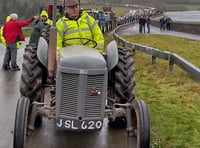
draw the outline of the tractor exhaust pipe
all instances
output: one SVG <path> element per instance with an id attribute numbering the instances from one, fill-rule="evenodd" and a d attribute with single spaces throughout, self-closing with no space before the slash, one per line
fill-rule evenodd
<path id="1" fill-rule="evenodd" d="M 48 74 L 50 78 L 53 78 L 55 73 L 56 67 L 56 47 L 57 35 L 56 20 L 56 14 L 57 4 L 57 0 L 54 0 L 53 13 L 53 23 L 50 29 L 50 37 L 48 51 Z"/>

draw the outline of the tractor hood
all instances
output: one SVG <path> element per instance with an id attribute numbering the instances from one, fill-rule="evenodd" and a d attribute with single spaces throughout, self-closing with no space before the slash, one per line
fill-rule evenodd
<path id="1" fill-rule="evenodd" d="M 59 61 L 59 64 L 57 64 L 61 67 L 65 67 L 75 69 L 103 69 L 107 68 L 107 66 L 106 62 L 104 58 L 95 48 L 91 48 L 87 46 L 81 45 L 72 45 L 74 46 L 63 47 L 65 48 L 61 49 Z"/>

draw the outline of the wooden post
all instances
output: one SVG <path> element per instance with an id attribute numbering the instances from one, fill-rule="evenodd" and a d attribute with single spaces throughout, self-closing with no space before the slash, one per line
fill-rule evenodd
<path id="1" fill-rule="evenodd" d="M 54 75 L 56 67 L 56 46 L 57 36 L 56 21 L 56 14 L 57 4 L 57 0 L 54 0 L 53 13 L 53 24 L 50 29 L 50 38 L 49 42 L 48 55 L 48 73 L 49 77 L 52 77 L 50 78 L 54 77 Z"/>

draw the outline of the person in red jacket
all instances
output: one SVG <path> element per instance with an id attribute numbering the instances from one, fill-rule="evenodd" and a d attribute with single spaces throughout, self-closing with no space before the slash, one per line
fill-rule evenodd
<path id="1" fill-rule="evenodd" d="M 25 38 L 21 29 L 23 27 L 28 25 L 34 20 L 38 19 L 38 16 L 33 16 L 35 17 L 26 20 L 20 21 L 18 21 L 18 15 L 14 13 L 10 14 L 10 21 L 4 23 L 3 34 L 4 37 L 6 42 L 6 51 L 4 55 L 3 68 L 4 70 L 8 70 L 9 68 L 7 64 L 9 61 L 9 55 L 11 55 L 11 70 L 15 71 L 19 71 L 20 69 L 16 62 L 17 57 L 17 53 L 16 42 L 20 41 L 24 41 L 25 39 Z"/>

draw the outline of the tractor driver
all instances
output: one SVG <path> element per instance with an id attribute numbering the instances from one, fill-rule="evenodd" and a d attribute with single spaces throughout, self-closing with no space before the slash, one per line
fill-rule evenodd
<path id="1" fill-rule="evenodd" d="M 78 39 L 71 40 L 67 40 L 66 42 L 66 39 L 75 38 L 87 38 L 92 39 L 97 42 L 97 46 L 95 48 L 101 53 L 105 52 L 104 51 L 104 38 L 102 33 L 98 25 L 97 21 L 85 11 L 81 11 L 80 8 L 79 0 L 66 0 L 65 16 L 64 16 L 58 20 L 56 24 L 57 32 L 57 55 L 59 55 L 59 53 L 60 49 L 68 45 L 72 45 L 83 44 L 87 41 L 82 39 L 76 40 Z M 95 46 L 93 42 L 89 42 L 87 45 L 91 47 Z"/>

